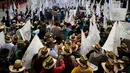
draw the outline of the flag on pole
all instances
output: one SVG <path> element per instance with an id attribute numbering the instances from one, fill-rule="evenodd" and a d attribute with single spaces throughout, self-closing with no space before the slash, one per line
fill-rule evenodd
<path id="1" fill-rule="evenodd" d="M 0 48 L 1 46 L 2 45 L 5 43 L 5 36 L 3 31 L 1 32 L 0 33 Z"/>
<path id="2" fill-rule="evenodd" d="M 121 43 L 120 39 L 119 26 L 120 25 L 116 22 L 118 21 L 116 21 L 113 26 L 111 31 L 105 43 L 102 48 L 108 51 L 112 51 L 115 55 L 118 55 L 117 47 L 120 46 L 120 41 Z"/>
<path id="3" fill-rule="evenodd" d="M 10 5 L 9 14 L 10 19 L 13 19 L 14 15 L 12 5 Z"/>
<path id="4" fill-rule="evenodd" d="M 38 53 L 38 50 L 43 47 L 43 45 L 38 36 L 36 35 L 35 35 L 32 41 L 27 49 L 27 50 L 24 55 L 22 59 L 24 66 L 26 66 L 26 69 L 30 69 L 31 68 L 31 64 L 33 56 Z"/>
<path id="5" fill-rule="evenodd" d="M 52 21 L 51 22 L 53 26 L 54 24 L 54 16 L 52 16 Z"/>
<path id="6" fill-rule="evenodd" d="M 13 9 L 16 10 L 17 9 L 16 6 L 15 2 L 13 2 Z"/>
<path id="7" fill-rule="evenodd" d="M 27 40 L 30 41 L 31 37 L 31 24 L 29 19 L 26 24 L 20 29 L 19 30 L 23 40 Z"/>
<path id="8" fill-rule="evenodd" d="M 107 29 L 107 25 L 106 16 L 104 14 L 103 23 L 103 28 Z"/>

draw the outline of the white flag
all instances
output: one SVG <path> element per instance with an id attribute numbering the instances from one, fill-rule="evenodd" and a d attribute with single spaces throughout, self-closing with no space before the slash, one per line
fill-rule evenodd
<path id="1" fill-rule="evenodd" d="M 16 10 L 17 9 L 14 1 L 13 5 L 13 9 Z"/>
<path id="2" fill-rule="evenodd" d="M 120 39 L 119 28 L 119 24 L 118 26 L 117 22 L 115 22 L 111 31 L 105 43 L 102 48 L 108 51 L 112 51 L 112 52 L 116 54 L 114 55 L 118 55 L 117 47 L 120 46 L 120 41 L 121 43 Z"/>
<path id="3" fill-rule="evenodd" d="M 29 19 L 26 24 L 20 29 L 19 30 L 23 40 L 27 40 L 30 41 L 31 37 L 31 24 Z"/>
<path id="4" fill-rule="evenodd" d="M 0 45 L 3 45 L 5 42 L 5 36 L 3 31 L 1 32 L 0 33 Z"/>
<path id="5" fill-rule="evenodd" d="M 10 19 L 13 19 L 14 15 L 12 5 L 10 5 L 9 14 Z"/>
<path id="6" fill-rule="evenodd" d="M 120 30 L 120 37 L 124 39 L 129 39 L 130 41 L 130 23 L 126 22 L 119 22 Z"/>
<path id="7" fill-rule="evenodd" d="M 100 18 L 101 16 L 100 5 L 100 3 L 95 6 L 97 6 L 96 11 L 96 16 L 97 14 Z"/>
<path id="8" fill-rule="evenodd" d="M 103 28 L 107 29 L 107 25 L 106 16 L 104 14 L 103 23 Z"/>
<path id="9" fill-rule="evenodd" d="M 31 64 L 33 56 L 38 53 L 38 50 L 43 47 L 43 45 L 38 36 L 36 35 L 35 35 L 32 41 L 27 49 L 27 50 L 24 55 L 22 59 L 23 62 L 26 67 L 26 69 L 27 69 L 31 68 Z"/>

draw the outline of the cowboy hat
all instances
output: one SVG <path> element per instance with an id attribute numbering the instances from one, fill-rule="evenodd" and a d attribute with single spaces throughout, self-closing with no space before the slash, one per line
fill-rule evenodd
<path id="1" fill-rule="evenodd" d="M 67 44 L 65 44 L 62 48 L 62 54 L 66 55 L 70 55 L 72 52 L 72 51 L 71 47 Z"/>
<path id="2" fill-rule="evenodd" d="M 81 56 L 81 57 L 76 59 L 80 66 L 84 68 L 87 68 L 89 64 L 88 59 L 86 56 Z"/>
<path id="3" fill-rule="evenodd" d="M 97 44 L 91 46 L 94 48 L 94 49 L 99 51 L 100 49 L 101 51 L 101 47 L 100 44 L 95 43 Z"/>
<path id="4" fill-rule="evenodd" d="M 8 33 L 5 37 L 5 42 L 9 43 L 13 40 L 11 40 L 11 37 Z"/>
<path id="5" fill-rule="evenodd" d="M 25 70 L 26 67 L 24 66 L 23 65 L 21 60 L 16 60 L 14 64 L 15 65 L 10 65 L 9 68 L 10 71 L 15 73 L 18 72 L 23 72 L 21 71 Z"/>
<path id="6" fill-rule="evenodd" d="M 115 64 L 113 60 L 109 58 L 106 62 L 102 62 L 101 65 L 105 72 L 108 73 L 112 73 L 110 72 L 114 71 L 114 73 L 117 73 L 118 72 L 118 68 Z"/>
<path id="7" fill-rule="evenodd" d="M 77 51 L 78 49 L 78 44 L 77 46 L 74 42 L 71 46 L 71 47 L 73 51 Z"/>
<path id="8" fill-rule="evenodd" d="M 123 56 L 122 59 L 118 60 L 118 63 L 130 63 L 129 60 L 130 59 L 126 56 Z"/>
<path id="9" fill-rule="evenodd" d="M 44 58 L 48 56 L 50 52 L 50 48 L 49 50 L 45 45 L 44 47 L 40 48 L 38 54 L 40 57 Z"/>
<path id="10" fill-rule="evenodd" d="M 106 51 L 106 56 L 114 60 L 115 63 L 117 63 L 116 55 L 111 51 Z"/>
<path id="11" fill-rule="evenodd" d="M 1 26 L 0 24 L 0 30 L 2 30 L 6 27 L 3 25 Z"/>
<path id="12" fill-rule="evenodd" d="M 50 56 L 44 61 L 43 60 L 43 64 L 42 64 L 45 69 L 51 69 L 56 63 L 58 61 Z"/>
<path id="13" fill-rule="evenodd" d="M 17 44 L 17 46 L 22 47 L 24 47 L 26 45 L 24 41 L 23 40 L 19 40 Z"/>

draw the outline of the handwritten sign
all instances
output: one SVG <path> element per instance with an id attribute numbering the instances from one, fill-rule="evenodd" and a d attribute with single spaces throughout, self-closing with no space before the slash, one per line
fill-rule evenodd
<path id="1" fill-rule="evenodd" d="M 110 20 L 115 21 L 125 20 L 126 15 L 127 11 L 127 9 L 125 8 L 113 8 L 111 9 L 110 10 Z"/>

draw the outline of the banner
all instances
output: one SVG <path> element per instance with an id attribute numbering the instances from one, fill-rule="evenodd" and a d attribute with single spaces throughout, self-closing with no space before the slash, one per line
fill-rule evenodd
<path id="1" fill-rule="evenodd" d="M 127 9 L 125 8 L 111 8 L 110 11 L 110 20 L 114 21 L 118 21 L 123 20 L 121 21 L 125 20 L 126 15 L 127 11 Z"/>
<path id="2" fill-rule="evenodd" d="M 120 30 L 120 38 L 127 39 L 129 39 L 130 41 L 130 23 L 126 22 L 119 22 Z"/>
<path id="3" fill-rule="evenodd" d="M 30 41 L 31 37 L 31 24 L 29 19 L 26 24 L 20 29 L 19 30 L 23 40 L 27 40 Z"/>
<path id="4" fill-rule="evenodd" d="M 0 33 L 0 48 L 1 46 L 2 45 L 5 43 L 5 36 L 3 31 L 1 32 Z"/>
<path id="5" fill-rule="evenodd" d="M 121 2 L 119 1 L 112 1 L 111 7 L 114 8 L 120 8 L 121 4 Z"/>
<path id="6" fill-rule="evenodd" d="M 120 46 L 120 41 L 121 43 L 120 39 L 119 26 L 117 23 L 118 22 L 115 22 L 109 35 L 105 43 L 102 48 L 108 51 L 112 51 L 112 52 L 116 54 L 114 55 L 118 55 L 117 47 Z"/>
<path id="7" fill-rule="evenodd" d="M 32 41 L 26 51 L 22 59 L 23 62 L 26 67 L 26 69 L 27 69 L 31 68 L 31 65 L 32 59 L 35 53 L 36 54 L 37 54 L 39 49 L 43 47 L 43 45 L 38 36 L 36 35 L 35 35 Z"/>

